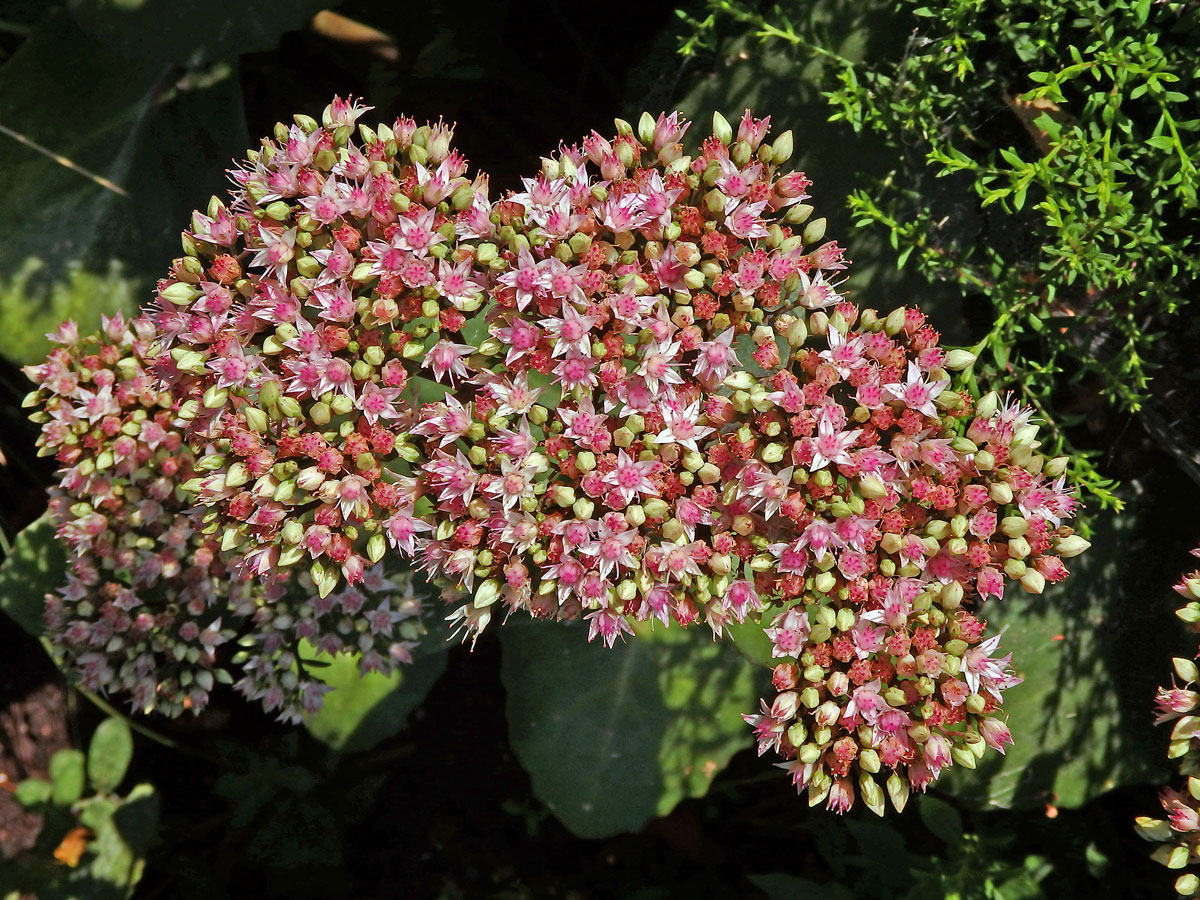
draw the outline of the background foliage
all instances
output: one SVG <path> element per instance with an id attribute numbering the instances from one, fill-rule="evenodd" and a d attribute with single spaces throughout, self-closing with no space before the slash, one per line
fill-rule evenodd
<path id="1" fill-rule="evenodd" d="M 605 652 L 575 630 L 513 621 L 474 649 L 429 644 L 401 680 L 357 679 L 339 664 L 326 671 L 340 689 L 306 731 L 283 729 L 230 698 L 196 721 L 148 721 L 132 747 L 136 786 L 120 796 L 124 766 L 91 764 L 122 729 L 77 694 L 58 694 L 76 748 L 42 766 L 7 737 L 0 761 L 42 823 L 37 845 L 0 862 L 0 889 L 41 881 L 44 896 L 122 896 L 138 878 L 146 896 L 392 896 L 399 882 L 414 896 L 731 897 L 1153 897 L 1169 891 L 1170 875 L 1147 862 L 1131 818 L 1154 808 L 1166 737 L 1149 728 L 1152 694 L 1166 660 L 1183 649 L 1168 588 L 1197 532 L 1200 418 L 1193 353 L 1198 327 L 1185 308 L 1195 290 L 1198 69 L 1196 10 L 1176 2 L 961 0 L 922 7 L 906 2 L 696 0 L 674 15 L 670 5 L 472 2 L 399 5 L 373 0 L 328 4 L 78 0 L 61 4 L 8 3 L 0 21 L 0 245 L 0 448 L 4 451 L 0 609 L 36 633 L 38 596 L 63 561 L 37 524 L 49 468 L 35 460 L 19 400 L 27 388 L 14 366 L 41 355 L 40 333 L 68 314 L 94 325 L 101 313 L 134 306 L 173 255 L 188 211 L 224 187 L 223 167 L 282 114 L 318 111 L 333 93 L 364 95 L 380 114 L 457 119 L 457 142 L 504 190 L 562 135 L 582 134 L 618 115 L 677 107 L 694 116 L 752 106 L 792 131 L 830 235 L 851 248 L 853 296 L 885 310 L 916 298 L 950 342 L 978 349 L 974 378 L 1008 386 L 1037 403 L 1065 446 L 1093 454 L 1077 473 L 1088 482 L 1095 546 L 1069 582 L 1037 599 L 1007 598 L 987 613 L 1007 634 L 1027 683 L 1012 693 L 1015 746 L 1006 758 L 947 780 L 905 817 L 879 822 L 860 809 L 841 820 L 807 808 L 753 751 L 737 712 L 751 709 L 760 673 L 700 636 L 661 633 Z M 0 700 L 11 712 L 58 682 L 34 638 L 4 622 Z M 76 867 L 50 861 L 77 818 L 93 832 Z M 15 799 L 0 791 L 0 825 L 23 821 Z M 119 827 L 125 806 L 139 810 L 136 829 Z M 120 879 L 105 861 L 125 859 Z"/>

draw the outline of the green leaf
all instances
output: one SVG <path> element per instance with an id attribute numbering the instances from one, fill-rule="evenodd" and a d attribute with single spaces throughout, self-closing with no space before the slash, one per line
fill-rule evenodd
<path id="1" fill-rule="evenodd" d="M 111 717 L 102 722 L 97 728 L 89 745 L 87 763 L 88 777 L 96 793 L 106 793 L 115 789 L 124 777 L 132 757 L 133 747 L 132 737 L 127 724 L 119 718 Z"/>
<path id="2" fill-rule="evenodd" d="M 146 853 L 156 834 L 159 814 L 159 798 L 150 784 L 138 784 L 109 817 L 98 822 L 95 829 L 96 838 L 88 848 L 95 856 L 81 873 L 94 893 L 85 896 L 109 897 L 118 896 L 131 897 L 144 871 Z"/>
<path id="3" fill-rule="evenodd" d="M 66 583 L 67 554 L 55 535 L 55 528 L 48 515 L 44 515 L 19 533 L 13 543 L 11 552 L 0 566 L 0 608 L 30 634 L 36 636 L 42 634 L 44 597 Z"/>
<path id="4" fill-rule="evenodd" d="M 51 797 L 53 789 L 51 782 L 38 778 L 27 778 L 18 783 L 15 792 L 15 797 L 21 805 L 28 808 L 49 801 Z"/>
<path id="5" fill-rule="evenodd" d="M 1061 134 L 1062 124 L 1048 114 L 1048 113 L 1042 112 L 1032 123 L 1044 132 L 1053 140 L 1057 140 Z"/>
<path id="6" fill-rule="evenodd" d="M 359 675 L 359 655 L 339 654 L 333 657 L 318 652 L 306 642 L 301 645 L 303 659 L 317 659 L 329 665 L 313 669 L 313 674 L 334 689 L 325 694 L 322 709 L 305 723 L 313 736 L 337 751 L 354 752 L 366 750 L 403 729 L 411 712 L 421 703 L 446 667 L 446 644 L 437 638 L 426 636 L 414 654 L 414 662 L 388 676 L 375 672 Z"/>
<path id="7" fill-rule="evenodd" d="M 56 752 L 51 759 L 49 767 L 50 778 L 53 783 L 51 801 L 57 805 L 67 806 L 81 798 L 85 782 L 85 762 L 83 752 L 73 749 L 64 749 Z"/>
<path id="8" fill-rule="evenodd" d="M 164 65 L 200 65 L 244 53 L 272 50 L 281 34 L 300 29 L 318 11 L 339 4 L 321 0 L 276 0 L 270 4 L 258 6 L 237 0 L 210 0 L 202 6 L 178 3 L 173 0 L 140 0 L 120 5 L 109 0 L 76 0 L 71 5 L 71 16 L 97 43 L 127 58 Z M 156 36 L 153 41 L 146 41 L 147 33 Z"/>
<path id="9" fill-rule="evenodd" d="M 963 835 L 963 821 L 956 809 L 948 803 L 935 797 L 927 795 L 919 798 L 918 812 L 922 822 L 930 832 L 949 845 L 956 845 Z"/>
<path id="10" fill-rule="evenodd" d="M 112 798 L 96 796 L 80 802 L 78 812 L 80 824 L 95 830 L 119 808 L 120 800 Z"/>
<path id="11" fill-rule="evenodd" d="M 48 284 L 39 283 L 48 274 L 43 260 L 32 258 L 26 260 L 11 277 L 0 282 L 0 354 L 19 364 L 35 364 L 44 360 L 53 345 L 44 335 L 55 330 L 61 322 L 70 318 L 79 325 L 81 334 L 99 330 L 102 315 L 111 315 L 118 311 L 132 312 L 137 307 L 133 282 L 123 277 L 115 263 L 103 275 L 85 271 L 76 263 L 70 264 Z"/>
<path id="12" fill-rule="evenodd" d="M 747 660 L 760 665 L 773 668 L 777 660 L 772 655 L 773 645 L 764 632 L 768 622 L 758 623 L 748 619 L 743 624 L 733 623 L 725 626 L 735 647 Z"/>
<path id="13" fill-rule="evenodd" d="M 711 781 L 736 751 L 751 744 L 751 736 L 740 715 L 755 710 L 765 670 L 745 662 L 727 645 L 713 641 L 706 628 L 647 631 L 609 649 L 599 642 L 587 643 L 584 627 L 525 620 L 508 622 L 501 631 L 503 680 L 506 688 L 510 740 L 516 755 L 531 776 L 535 793 L 574 833 L 588 838 L 636 830 L 652 817 L 669 812 L 681 798 L 704 795 Z"/>
<path id="14" fill-rule="evenodd" d="M 324 4 L 311 0 L 289 0 L 260 7 L 224 0 L 201 4 L 146 0 L 132 8 L 100 0 L 80 0 L 47 16 L 0 69 L 0 123 L 21 137 L 0 136 L 0 169 L 11 183 L 22 187 L 0 195 L 0 271 L 14 272 L 30 258 L 45 259 L 44 281 L 61 281 L 74 260 L 96 268 L 118 259 L 132 278 L 154 279 L 178 250 L 178 234 L 188 223 L 188 212 L 225 188 L 224 169 L 249 144 L 234 58 L 238 53 L 272 49 L 281 33 L 299 27 Z"/>

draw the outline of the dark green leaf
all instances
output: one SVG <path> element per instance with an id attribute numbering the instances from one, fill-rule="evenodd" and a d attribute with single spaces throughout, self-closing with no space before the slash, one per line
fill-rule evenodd
<path id="1" fill-rule="evenodd" d="M 45 514 L 19 533 L 13 543 L 11 553 L 0 566 L 0 608 L 30 634 L 36 636 L 42 634 L 44 597 L 65 584 L 67 560 L 65 550 L 55 536 L 55 527 Z"/>
<path id="2" fill-rule="evenodd" d="M 927 795 L 919 798 L 918 811 L 923 824 L 936 836 L 948 844 L 955 845 L 963 835 L 963 824 L 960 816 L 953 806 L 935 797 Z"/>
<path id="3" fill-rule="evenodd" d="M 651 817 L 667 813 L 684 797 L 702 795 L 733 753 L 750 743 L 750 734 L 740 715 L 757 707 L 759 673 L 766 671 L 743 660 L 729 646 L 713 642 L 706 628 L 648 631 L 608 650 L 600 642 L 586 643 L 584 628 L 525 620 L 506 623 L 500 634 L 503 647 L 502 676 L 507 690 L 510 739 L 515 752 L 532 777 L 534 791 L 576 835 L 595 837 L 639 829 Z"/>
<path id="4" fill-rule="evenodd" d="M 748 880 L 771 900 L 852 900 L 854 895 L 841 885 L 820 884 L 801 877 L 783 873 L 764 874 L 748 876 Z"/>
<path id="5" fill-rule="evenodd" d="M 150 784 L 138 784 L 109 817 L 97 823 L 95 839 L 89 847 L 89 852 L 96 854 L 85 871 L 91 888 L 96 892 L 87 896 L 117 896 L 130 897 L 144 870 L 146 853 L 156 833 L 159 813 L 159 798 Z M 105 885 L 116 889 L 116 893 L 111 892 L 99 893 Z"/>
<path id="6" fill-rule="evenodd" d="M 71 16 L 97 43 L 126 58 L 163 66 L 202 65 L 244 53 L 270 50 L 275 47 L 281 34 L 299 29 L 318 11 L 339 5 L 328 0 L 275 0 L 271 4 L 256 5 L 234 0 L 212 0 L 202 5 L 175 2 L 171 0 L 148 0 L 127 4 L 116 4 L 108 0 L 76 0 L 71 5 Z M 155 35 L 154 41 L 146 41 L 146 35 Z"/>
<path id="7" fill-rule="evenodd" d="M 231 58 L 240 52 L 272 48 L 281 32 L 299 26 L 323 4 L 297 0 L 256 8 L 227 0 L 201 5 L 149 0 L 131 11 L 97 0 L 85 0 L 46 18 L 0 70 L 0 123 L 25 138 L 0 137 L 0 170 L 22 190 L 6 192 L 0 200 L 0 271 L 14 272 L 32 258 L 47 262 L 39 280 L 62 281 L 72 261 L 103 267 L 116 258 L 130 275 L 145 280 L 158 276 L 178 247 L 178 234 L 188 223 L 188 211 L 225 187 L 224 169 L 248 144 L 239 84 Z"/>

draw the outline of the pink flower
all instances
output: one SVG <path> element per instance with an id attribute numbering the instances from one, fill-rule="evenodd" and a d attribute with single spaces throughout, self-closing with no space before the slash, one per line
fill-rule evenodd
<path id="1" fill-rule="evenodd" d="M 922 378 L 921 373 L 914 362 L 908 361 L 907 382 L 900 384 L 885 384 L 882 388 L 908 407 L 930 417 L 935 417 L 939 414 L 933 402 L 949 384 L 948 380 L 928 382 Z"/>
<path id="2" fill-rule="evenodd" d="M 466 358 L 474 352 L 474 348 L 468 345 L 458 344 L 442 339 L 435 344 L 425 356 L 424 365 L 430 369 L 435 380 L 442 381 L 444 376 L 453 386 L 455 376 L 465 378 L 469 375 L 465 362 Z"/>

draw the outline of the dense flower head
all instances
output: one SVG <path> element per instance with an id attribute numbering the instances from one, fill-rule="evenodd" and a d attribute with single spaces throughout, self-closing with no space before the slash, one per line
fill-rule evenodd
<path id="1" fill-rule="evenodd" d="M 219 536 L 199 522 L 181 485 L 194 476 L 196 459 L 178 424 L 176 403 L 152 373 L 160 350 L 153 320 L 146 315 L 127 322 L 120 315 L 104 320 L 101 333 L 81 337 L 71 322 L 50 336 L 57 345 L 44 363 L 24 370 L 37 386 L 26 402 L 40 408 L 32 417 L 43 424 L 38 446 L 60 462 L 59 482 L 51 494 L 49 512 L 72 557 L 67 584 L 45 600 L 46 631 L 61 659 L 87 689 L 127 693 L 134 708 L 171 715 L 204 709 L 215 682 L 235 682 L 235 688 L 290 721 L 317 710 L 325 687 L 295 662 L 302 639 L 323 653 L 358 652 L 362 671 L 386 671 L 410 660 L 414 641 L 422 633 L 410 574 L 386 579 L 381 566 L 367 567 L 362 584 L 317 601 L 309 578 L 274 577 L 264 584 L 242 565 L 240 553 L 222 547 Z"/>
<path id="2" fill-rule="evenodd" d="M 169 352 L 160 368 L 189 423 L 189 440 L 204 448 L 197 478 L 186 485 L 209 510 L 207 521 L 216 527 L 224 548 L 241 551 L 246 569 L 258 574 L 304 564 L 322 597 L 341 583 L 356 585 L 385 552 L 384 522 L 411 509 L 416 487 L 403 473 L 414 450 L 405 443 L 420 374 L 433 383 L 455 384 L 471 349 L 458 332 L 484 301 L 496 250 L 486 179 L 466 180 L 466 160 L 450 146 L 453 128 L 441 122 L 418 127 L 410 118 L 353 132 L 364 107 L 335 98 L 319 123 L 303 115 L 277 131 L 231 173 L 235 186 L 228 205 L 215 198 L 183 237 L 185 252 L 158 286 L 157 327 Z"/>
<path id="3" fill-rule="evenodd" d="M 1004 690 L 1021 682 L 978 616 L 978 601 L 1002 595 L 1006 580 L 1016 580 L 1031 594 L 1068 575 L 1063 561 L 1089 546 L 1063 523 L 1076 506 L 1060 478 L 1065 459 L 1047 460 L 1036 453 L 1036 431 L 1027 409 L 986 396 L 972 412 L 970 400 L 949 391 L 935 336 L 914 309 L 900 309 L 882 321 L 867 309 L 852 326 L 855 310 L 845 307 L 828 320 L 808 325 L 827 349 L 799 349 L 800 370 L 774 376 L 777 401 L 788 414 L 794 471 L 778 514 L 755 523 L 755 533 L 772 535 L 751 562 L 761 594 L 787 606 L 766 630 L 773 644 L 775 699 L 750 720 L 762 751 L 779 751 L 798 789 L 840 813 L 852 804 L 856 791 L 875 812 L 882 812 L 885 793 L 873 777 L 887 768 L 887 795 L 901 808 L 911 788 L 922 790 L 954 763 L 972 768 L 988 747 L 1001 751 L 1012 740 L 999 708 Z"/>
<path id="4" fill-rule="evenodd" d="M 809 178 L 784 168 L 793 151 L 790 131 L 769 140 L 771 122 L 746 113 L 735 128 L 716 114 L 711 133 L 684 149 L 691 124 L 671 112 L 561 147 L 520 190 L 491 202 L 484 176 L 471 181 L 443 123 L 419 127 L 411 120 L 352 132 L 363 107 L 335 99 L 319 122 L 299 115 L 233 171 L 233 197 L 195 215 L 142 340 L 160 342 L 154 369 L 170 390 L 158 415 L 187 466 L 170 486 L 199 504 L 186 521 L 213 564 L 237 572 L 222 615 L 242 623 L 239 689 L 290 719 L 317 708 L 323 690 L 302 650 L 362 653 L 362 668 L 385 670 L 408 658 L 421 628 L 410 582 L 383 574 L 409 561 L 441 587 L 455 630 L 474 637 L 501 611 L 584 621 L 609 646 L 640 623 L 703 624 L 718 638 L 730 623 L 762 622 L 772 650 L 774 696 L 748 719 L 761 754 L 772 749 L 808 799 L 842 813 L 857 799 L 882 814 L 886 794 L 898 809 L 952 765 L 968 766 L 1013 740 L 1003 718 L 1003 692 L 1020 681 L 978 609 L 1013 580 L 1033 594 L 1068 576 L 1064 561 L 1089 546 L 1067 524 L 1078 504 L 1063 475 L 1068 460 L 1041 456 L 1032 411 L 1012 400 L 953 391 L 949 372 L 971 364 L 971 353 L 946 350 L 919 309 L 863 310 L 842 291 L 848 262 L 808 203 Z M 43 388 L 62 374 L 49 363 L 38 375 Z"/>
<path id="5" fill-rule="evenodd" d="M 1167 818 L 1138 817 L 1137 829 L 1144 838 L 1159 844 L 1152 855 L 1155 860 L 1173 869 L 1200 864 L 1200 694 L 1197 687 L 1200 674 L 1193 659 L 1175 658 L 1173 662 L 1176 677 L 1170 687 L 1158 688 L 1155 724 L 1172 723 L 1168 756 L 1178 761 L 1179 773 L 1187 778 L 1182 790 L 1165 787 L 1160 793 L 1160 800 Z M 1173 588 L 1188 602 L 1176 612 L 1192 632 L 1200 633 L 1200 568 L 1183 576 Z M 1182 896 L 1200 896 L 1200 878 L 1194 871 L 1180 875 L 1175 884 L 1176 890 Z M 1191 552 L 1200 558 L 1200 547 Z"/>
<path id="6" fill-rule="evenodd" d="M 977 600 L 1000 596 L 1008 579 L 1035 593 L 1068 575 L 1063 560 L 1088 546 L 1065 525 L 1077 503 L 1062 476 L 1067 460 L 1041 457 L 1031 410 L 990 394 L 978 405 L 950 389 L 947 368 L 970 364 L 970 354 L 945 352 L 919 309 L 902 307 L 884 318 L 841 297 L 830 277 L 848 265 L 803 204 L 808 179 L 780 168 L 790 154 L 790 134 L 767 145 L 768 123 L 745 115 L 736 136 L 720 116 L 693 156 L 679 142 L 689 123 L 667 115 L 563 148 L 523 190 L 497 204 L 502 221 L 521 230 L 507 247 L 473 372 L 453 394 L 420 408 L 416 425 L 427 511 L 399 521 L 405 549 L 464 601 L 450 617 L 471 632 L 486 626 L 497 604 L 543 616 L 584 617 L 609 645 L 637 620 L 708 624 L 718 636 L 727 623 L 770 609 L 777 695 L 752 722 L 761 748 L 779 751 L 798 788 L 841 812 L 860 794 L 878 812 L 885 796 L 873 776 L 886 768 L 895 805 L 955 763 L 972 767 L 988 746 L 1002 751 L 1011 738 L 1000 716 L 1001 692 L 1019 681 L 971 608 Z"/>
<path id="7" fill-rule="evenodd" d="M 72 558 L 67 584 L 46 600 L 46 632 L 64 663 L 89 690 L 128 692 L 135 708 L 178 715 L 185 707 L 197 712 L 205 706 L 215 680 L 231 680 L 228 671 L 217 661 L 217 649 L 235 637 L 226 597 L 252 602 L 257 586 L 231 572 L 215 538 L 200 533 L 186 514 L 179 483 L 191 476 L 194 459 L 173 422 L 172 400 L 150 373 L 155 343 L 153 322 L 144 316 L 127 323 L 120 315 L 103 321 L 102 333 L 82 337 L 70 322 L 49 337 L 57 344 L 44 363 L 24 370 L 38 387 L 26 402 L 41 408 L 34 416 L 43 429 L 37 445 L 61 464 L 58 486 L 51 493 L 50 514 Z"/>
<path id="8" fill-rule="evenodd" d="M 542 171 L 496 205 L 501 223 L 515 232 L 501 248 L 506 268 L 497 278 L 469 378 L 443 399 L 422 406 L 411 434 L 418 438 L 426 514 L 400 518 L 395 545 L 414 553 L 418 564 L 467 599 L 453 616 L 471 633 L 485 627 L 497 605 L 552 617 L 586 617 L 592 634 L 610 644 L 636 620 L 707 622 L 716 633 L 762 608 L 762 601 L 737 552 L 750 547 L 726 492 L 741 461 L 736 429 L 753 412 L 725 383 L 747 366 L 779 363 L 769 349 L 756 350 L 750 335 L 775 334 L 774 324 L 786 308 L 823 308 L 839 302 L 832 277 L 846 265 L 836 244 L 820 244 L 824 220 L 809 223 L 805 175 L 782 169 L 791 153 L 790 132 L 766 144 L 767 121 L 745 116 L 738 134 L 718 115 L 712 133 L 687 155 L 681 141 L 690 124 L 672 114 L 643 119 L 637 131 L 622 121 L 612 138 L 594 133 L 543 162 Z"/>

